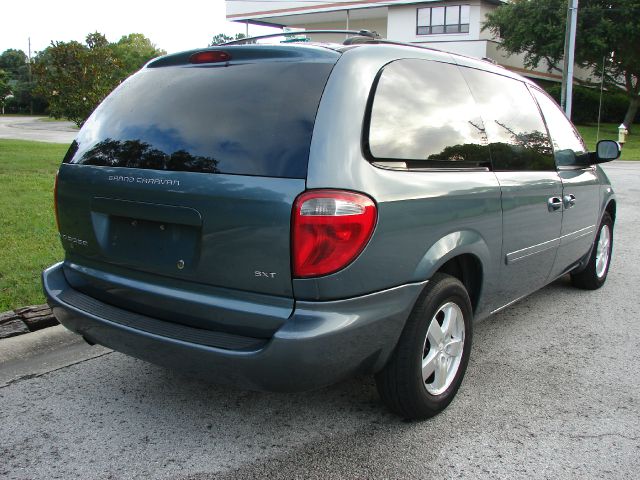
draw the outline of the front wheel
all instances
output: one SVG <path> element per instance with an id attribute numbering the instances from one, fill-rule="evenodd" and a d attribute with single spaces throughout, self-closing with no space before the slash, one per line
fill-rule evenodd
<path id="1" fill-rule="evenodd" d="M 462 283 L 455 278 L 444 274 L 436 274 L 429 282 L 416 303 L 395 349 L 388 363 L 376 376 L 377 387 L 383 401 L 391 410 L 405 418 L 414 419 L 423 419 L 431 417 L 446 408 L 453 399 L 462 381 L 467 366 L 471 348 L 472 332 L 472 309 L 468 294 Z"/>
<path id="2" fill-rule="evenodd" d="M 611 257 L 613 241 L 613 222 L 609 213 L 605 212 L 602 219 L 592 252 L 587 265 L 584 270 L 577 273 L 571 274 L 571 279 L 574 286 L 583 289 L 594 290 L 599 288 L 605 283 L 609 269 Z"/>

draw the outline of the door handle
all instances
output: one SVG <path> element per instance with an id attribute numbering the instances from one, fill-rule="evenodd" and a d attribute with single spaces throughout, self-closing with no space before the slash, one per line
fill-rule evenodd
<path id="1" fill-rule="evenodd" d="M 563 197 L 564 205 L 565 209 L 567 209 L 575 205 L 576 201 L 576 198 L 574 194 L 568 194 Z"/>
<path id="2" fill-rule="evenodd" d="M 561 199 L 558 197 L 550 197 L 547 202 L 548 208 L 550 212 L 558 210 L 562 207 L 563 203 Z"/>

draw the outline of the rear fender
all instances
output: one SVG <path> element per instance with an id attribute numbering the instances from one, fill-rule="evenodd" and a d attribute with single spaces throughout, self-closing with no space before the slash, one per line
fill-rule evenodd
<path id="1" fill-rule="evenodd" d="M 497 278 L 497 272 L 493 272 L 490 251 L 485 241 L 478 232 L 470 230 L 463 230 L 450 233 L 439 240 L 430 247 L 417 265 L 413 275 L 413 281 L 424 281 L 430 278 L 447 262 L 453 258 L 465 254 L 471 254 L 479 260 L 482 267 L 483 277 L 480 287 L 480 295 L 476 310 L 478 316 L 482 316 L 486 308 L 482 292 L 491 290 L 491 288 L 487 289 L 485 283 Z"/>
<path id="2" fill-rule="evenodd" d="M 429 279 L 443 265 L 449 260 L 461 254 L 472 254 L 479 258 L 484 270 L 490 263 L 490 255 L 488 246 L 482 237 L 476 232 L 468 230 L 463 230 L 450 233 L 439 240 L 429 248 L 418 264 L 414 272 L 413 277 L 413 281 L 423 281 Z"/>

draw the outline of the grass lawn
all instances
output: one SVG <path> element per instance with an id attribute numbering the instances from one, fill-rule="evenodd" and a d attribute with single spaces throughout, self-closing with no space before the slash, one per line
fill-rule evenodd
<path id="1" fill-rule="evenodd" d="M 53 205 L 53 188 L 55 174 L 68 146 L 60 144 L 0 139 L 0 312 L 32 304 L 44 303 L 44 297 L 41 292 L 40 273 L 44 268 L 61 259 L 63 255 L 55 224 Z"/>
<path id="2" fill-rule="evenodd" d="M 621 160 L 633 160 L 640 161 L 640 125 L 634 123 L 634 135 L 628 135 L 627 140 L 622 151 Z M 590 151 L 594 151 L 595 149 L 597 134 L 597 125 L 575 125 L 584 139 Z M 601 124 L 599 139 L 618 140 L 618 124 Z"/>

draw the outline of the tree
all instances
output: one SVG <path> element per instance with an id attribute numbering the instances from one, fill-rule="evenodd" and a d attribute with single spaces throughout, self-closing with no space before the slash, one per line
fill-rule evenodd
<path id="1" fill-rule="evenodd" d="M 10 110 L 18 113 L 23 112 L 43 112 L 46 107 L 46 102 L 34 94 L 35 83 L 31 77 L 29 69 L 29 60 L 26 54 L 22 50 L 8 49 L 3 52 L 0 56 L 0 70 L 4 70 L 7 75 L 7 82 L 11 89 L 12 97 L 6 101 L 6 106 Z"/>
<path id="2" fill-rule="evenodd" d="M 212 43 L 208 46 L 214 46 L 218 45 L 235 40 L 240 40 L 248 37 L 242 33 L 237 33 L 233 37 L 223 33 L 218 33 L 220 34 L 215 34 L 212 38 Z"/>
<path id="3" fill-rule="evenodd" d="M 146 37 L 142 34 L 138 33 L 133 33 L 122 37 L 118 42 L 113 44 L 114 53 L 121 63 L 121 76 L 125 78 L 145 65 L 150 60 L 159 56 L 165 55 L 166 51 L 159 49 Z"/>
<path id="4" fill-rule="evenodd" d="M 34 68 L 38 78 L 37 90 L 49 99 L 50 114 L 56 118 L 67 118 L 81 126 L 95 108 L 119 82 L 120 65 L 104 36 L 98 33 L 87 35 L 86 46 L 75 41 L 65 42 L 53 42 L 39 57 Z"/>
<path id="5" fill-rule="evenodd" d="M 640 104 L 640 40 L 640 0 L 581 0 L 578 15 L 575 59 L 577 64 L 593 72 L 594 77 L 599 77 L 604 57 L 606 58 L 604 79 L 607 86 L 621 88 L 627 93 L 629 103 L 623 122 L 629 127 L 634 120 Z M 525 54 L 525 67 L 536 68 L 545 59 L 550 70 L 561 71 L 563 56 L 567 6 L 567 0 L 513 0 L 490 13 L 483 28 L 502 38 L 501 48 L 512 54 Z M 592 83 L 588 80 L 582 83 Z"/>
<path id="6" fill-rule="evenodd" d="M 12 92 L 11 87 L 9 84 L 9 76 L 4 70 L 0 70 L 0 105 L 1 113 L 4 114 L 5 112 L 5 103 L 6 99 Z"/>
<path id="7" fill-rule="evenodd" d="M 87 35 L 85 45 L 75 41 L 67 42 L 54 42 L 38 55 L 34 69 L 38 83 L 37 91 L 49 100 L 49 112 L 55 118 L 67 118 L 81 126 L 96 107 L 117 85 L 145 64 L 148 60 L 164 53 L 153 45 L 150 40 L 140 34 L 132 34 L 122 37 L 118 43 L 110 43 L 104 35 L 97 32 Z"/>
<path id="8" fill-rule="evenodd" d="M 28 62 L 28 57 L 22 50 L 10 49 L 6 49 L 0 56 L 0 69 L 4 70 L 11 78 L 16 78 L 25 74 Z"/>

